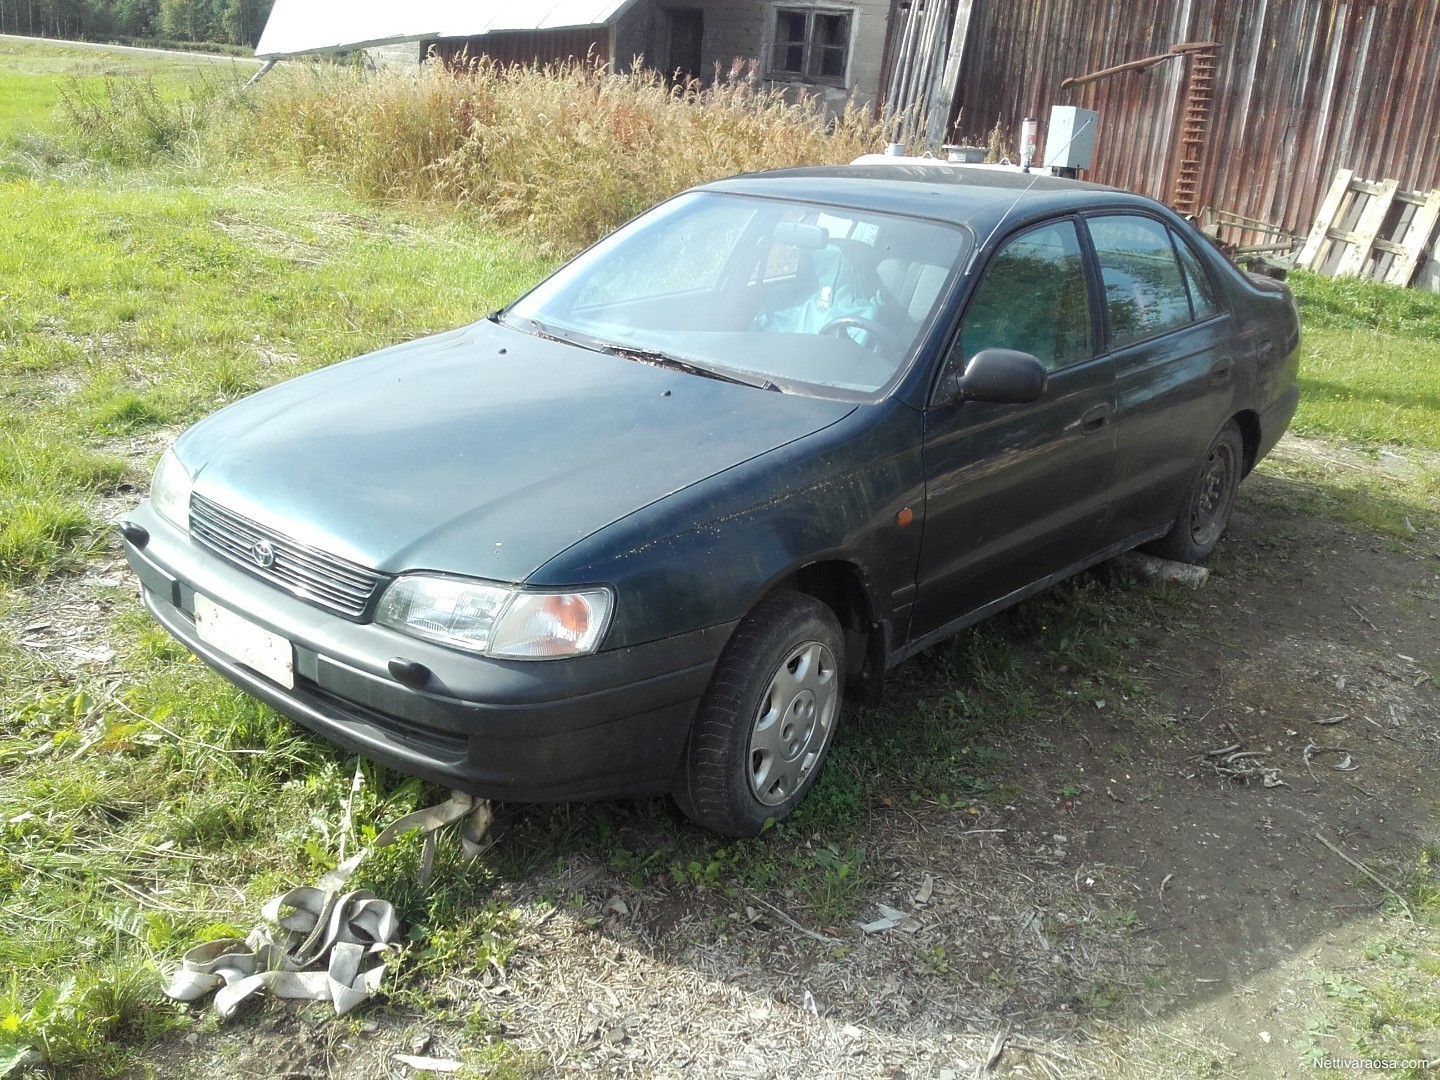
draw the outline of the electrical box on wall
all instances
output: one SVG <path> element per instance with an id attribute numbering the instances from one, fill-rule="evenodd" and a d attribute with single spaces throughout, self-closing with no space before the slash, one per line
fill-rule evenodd
<path id="1" fill-rule="evenodd" d="M 1078 169 L 1087 170 L 1091 168 L 1098 126 L 1099 114 L 1094 111 L 1072 106 L 1052 106 L 1045 142 L 1045 167 L 1055 169 Z"/>

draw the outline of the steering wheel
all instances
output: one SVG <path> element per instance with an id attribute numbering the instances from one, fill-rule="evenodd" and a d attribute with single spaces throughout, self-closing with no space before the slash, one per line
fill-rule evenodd
<path id="1" fill-rule="evenodd" d="M 893 330 L 874 319 L 861 316 L 843 316 L 832 320 L 821 327 L 817 334 L 838 337 L 849 337 L 847 332 L 851 327 L 865 330 L 869 336 L 867 346 L 873 351 L 879 352 L 883 346 L 892 351 L 898 350 L 901 344 L 900 338 Z"/>

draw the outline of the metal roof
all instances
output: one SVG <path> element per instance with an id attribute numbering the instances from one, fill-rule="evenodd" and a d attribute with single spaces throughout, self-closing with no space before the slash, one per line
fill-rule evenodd
<path id="1" fill-rule="evenodd" d="M 400 5 L 391 0 L 276 0 L 255 52 L 257 57 L 268 59 L 298 54 L 331 52 L 424 39 L 474 37 L 498 31 L 534 31 L 607 25 L 634 0 L 408 0 Z"/>

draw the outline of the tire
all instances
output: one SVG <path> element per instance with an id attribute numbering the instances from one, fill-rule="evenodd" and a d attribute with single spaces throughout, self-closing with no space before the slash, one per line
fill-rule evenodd
<path id="1" fill-rule="evenodd" d="M 674 798 L 689 819 L 725 836 L 756 836 L 769 820 L 782 820 L 796 808 L 815 783 L 834 738 L 842 704 L 845 666 L 843 634 L 834 613 L 811 596 L 790 592 L 769 596 L 742 622 L 722 653 L 692 729 Z"/>
<path id="2" fill-rule="evenodd" d="M 1242 435 L 1234 421 L 1229 421 L 1221 430 L 1211 445 L 1187 491 L 1178 517 L 1169 533 L 1146 547 L 1152 554 L 1184 563 L 1200 563 L 1211 553 L 1226 530 L 1236 499 L 1244 465 L 1244 448 Z"/>

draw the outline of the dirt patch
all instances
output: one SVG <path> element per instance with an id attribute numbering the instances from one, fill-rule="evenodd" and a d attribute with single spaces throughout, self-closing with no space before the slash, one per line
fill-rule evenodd
<path id="1" fill-rule="evenodd" d="M 634 875 L 597 852 L 571 849 L 486 897 L 518 912 L 518 947 L 509 963 L 437 987 L 425 1017 L 378 1007 L 350 1022 L 271 1003 L 223 1030 L 197 1014 L 195 1031 L 158 1048 L 149 1067 L 156 1076 L 407 1076 L 394 1057 L 425 1035 L 438 1051 L 490 1046 L 518 1075 L 968 1077 L 992 1062 L 1000 1076 L 1301 1076 L 1308 973 L 1357 955 L 1387 894 L 1337 853 L 1372 866 L 1415 851 L 1439 835 L 1440 698 L 1436 690 L 1440 555 L 1433 532 L 1404 543 L 1313 513 L 1310 486 L 1265 471 L 1248 481 L 1208 585 L 1173 609 L 1172 623 L 1142 628 L 1151 645 L 1130 660 L 1134 700 L 1070 700 L 1008 735 L 1008 798 L 958 809 L 927 803 L 871 806 L 854 842 L 867 853 L 867 875 L 846 915 L 815 923 L 784 877 L 752 886 Z M 633 853 L 665 845 L 668 824 L 654 806 L 620 803 L 594 810 Z M 10 620 L 38 622 L 40 610 L 111 585 L 112 565 L 40 593 Z M 502 849 L 538 817 L 557 812 L 504 807 L 496 832 Z M 76 631 L 56 658 L 81 662 L 91 637 Z M 1283 454 L 1332 456 L 1335 449 L 1289 439 Z M 890 908 L 902 916 L 892 927 L 866 932 Z M 821 846 L 821 839 L 787 835 L 786 844 Z M 914 680 L 898 679 L 895 693 L 913 695 Z M 82 627 L 105 613 L 83 610 Z M 1107 589 L 1139 588 L 1119 577 Z"/>

